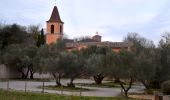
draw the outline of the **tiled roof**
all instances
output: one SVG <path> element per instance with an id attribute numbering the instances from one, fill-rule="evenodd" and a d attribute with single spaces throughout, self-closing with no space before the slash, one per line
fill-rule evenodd
<path id="1" fill-rule="evenodd" d="M 63 40 L 67 43 L 74 42 L 74 40 L 72 39 L 65 39 Z"/>
<path id="2" fill-rule="evenodd" d="M 85 39 L 78 41 L 79 42 L 97 42 L 95 40 L 91 39 Z"/>
<path id="3" fill-rule="evenodd" d="M 95 37 L 103 37 L 99 35 L 94 35 L 96 36 L 92 36 Z"/>
<path id="4" fill-rule="evenodd" d="M 99 46 L 107 46 L 113 48 L 120 48 L 118 47 L 123 48 L 129 47 L 133 44 L 132 43 L 126 42 L 73 42 L 69 43 L 66 43 L 66 47 L 70 48 L 74 48 L 78 47 L 82 45 L 87 46 L 96 46 L 94 45 Z"/>
<path id="5" fill-rule="evenodd" d="M 58 9 L 55 5 L 52 12 L 50 19 L 46 22 L 59 22 L 63 23 L 61 20 L 58 10 Z"/>

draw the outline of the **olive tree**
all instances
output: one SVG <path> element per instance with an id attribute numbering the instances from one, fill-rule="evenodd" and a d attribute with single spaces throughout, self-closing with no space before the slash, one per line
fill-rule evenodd
<path id="1" fill-rule="evenodd" d="M 104 71 L 103 68 L 104 70 L 104 68 L 101 63 L 103 55 L 99 54 L 94 54 L 92 55 L 91 55 L 87 61 L 87 65 L 86 65 L 88 68 L 89 72 L 93 77 L 96 84 L 102 84 L 102 80 L 103 80 L 105 76 L 103 75 Z"/>
<path id="2" fill-rule="evenodd" d="M 82 50 L 84 57 L 87 59 L 86 64 L 86 68 L 87 68 L 90 75 L 92 75 L 96 84 L 102 84 L 103 79 L 107 76 L 107 68 L 109 63 L 106 57 L 108 51 L 109 53 L 111 50 L 110 48 L 106 47 L 101 47 L 93 46 L 91 47 L 90 47 L 86 49 Z"/>
<path id="3" fill-rule="evenodd" d="M 156 73 L 154 78 L 153 87 L 154 88 L 160 88 L 162 83 L 165 81 L 169 80 L 170 79 L 170 75 L 169 73 L 170 69 L 169 64 L 170 66 L 170 33 L 166 32 L 167 33 L 163 34 L 159 43 L 156 53 L 156 65 L 157 65 L 156 69 Z"/>
<path id="4" fill-rule="evenodd" d="M 35 62 L 34 61 L 34 66 L 38 66 L 39 70 L 39 72 L 44 73 L 49 73 L 53 76 L 56 81 L 57 86 L 61 86 L 61 82 L 60 81 L 62 76 L 64 75 L 65 71 L 63 65 L 64 61 L 65 62 L 62 58 L 62 52 L 65 52 L 65 45 L 64 41 L 58 41 L 58 43 L 56 44 L 47 45 L 43 45 L 40 47 L 34 60 Z"/>
<path id="5" fill-rule="evenodd" d="M 130 33 L 125 37 L 124 41 L 127 42 L 132 42 L 133 44 L 133 46 L 131 48 L 131 52 L 134 54 L 136 63 L 137 73 L 138 73 L 137 75 L 137 79 L 144 85 L 146 89 L 150 89 L 152 86 L 152 82 L 155 80 L 156 70 L 157 63 L 156 58 L 157 58 L 156 55 L 156 51 L 157 51 L 154 44 L 152 43 L 154 42 L 143 37 L 136 33 Z"/>
<path id="6" fill-rule="evenodd" d="M 23 45 L 12 45 L 8 46 L 8 47 L 6 51 L 3 55 L 2 59 L 3 59 L 4 64 L 10 67 L 13 67 L 18 70 L 19 73 L 21 73 L 21 78 L 25 79 L 28 78 L 29 72 L 31 70 L 33 70 L 33 59 L 36 53 L 36 47 L 26 47 Z M 31 78 L 33 78 L 32 72 L 31 74 Z"/>
<path id="7" fill-rule="evenodd" d="M 84 68 L 84 60 L 80 54 L 79 55 L 79 51 L 74 51 L 70 52 L 63 52 L 61 55 L 62 67 L 64 67 L 65 73 L 66 76 L 70 78 L 70 83 L 68 83 L 68 86 L 71 87 L 75 87 L 75 86 L 73 82 L 75 79 L 76 78 L 80 76 L 83 72 Z"/>
<path id="8" fill-rule="evenodd" d="M 113 70 L 114 70 L 116 65 L 117 70 L 116 68 L 117 72 L 115 73 L 118 78 L 120 79 L 119 83 L 121 87 L 123 90 L 125 96 L 128 96 L 128 92 L 131 88 L 133 83 L 135 80 L 136 76 L 136 72 L 135 61 L 133 53 L 130 52 L 125 50 L 121 50 L 117 55 L 117 59 L 116 57 L 114 61 L 115 65 L 115 66 L 112 67 L 114 67 Z M 114 72 L 116 71 L 112 71 Z"/>

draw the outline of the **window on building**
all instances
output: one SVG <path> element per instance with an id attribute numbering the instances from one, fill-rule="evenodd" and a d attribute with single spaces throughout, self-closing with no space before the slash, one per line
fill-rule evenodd
<path id="1" fill-rule="evenodd" d="M 54 25 L 51 25 L 51 33 L 54 33 Z"/>
<path id="2" fill-rule="evenodd" d="M 62 35 L 62 25 L 60 25 L 60 32 Z"/>

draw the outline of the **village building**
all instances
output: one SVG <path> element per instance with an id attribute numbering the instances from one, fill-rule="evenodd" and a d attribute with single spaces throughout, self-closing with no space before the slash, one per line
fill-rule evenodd
<path id="1" fill-rule="evenodd" d="M 113 51 L 118 52 L 122 49 L 130 50 L 130 48 L 132 44 L 127 42 L 115 42 L 107 41 L 103 42 L 102 40 L 102 36 L 100 36 L 98 32 L 93 36 L 90 38 L 88 38 L 81 40 L 76 41 L 72 39 L 64 39 L 64 22 L 61 20 L 57 6 L 54 6 L 50 19 L 46 22 L 47 24 L 46 31 L 46 44 L 51 45 L 49 44 L 56 43 L 60 40 L 63 40 L 67 43 L 65 44 L 68 51 L 70 51 L 76 49 L 80 50 L 84 48 L 87 48 L 91 46 L 95 46 L 99 47 L 106 46 L 112 48 Z M 9 67 L 4 65 L 0 65 L 0 79 L 3 78 L 16 78 L 20 77 L 20 75 L 16 69 L 12 68 Z M 41 75 L 37 73 L 35 73 L 34 78 L 41 78 Z M 48 74 L 47 74 L 42 77 L 52 77 Z"/>
<path id="2" fill-rule="evenodd" d="M 64 27 L 64 22 L 61 20 L 59 12 L 57 6 L 54 6 L 50 19 L 47 22 L 47 30 L 46 39 L 46 43 L 49 45 L 53 43 L 57 43 L 57 41 L 62 40 L 64 40 L 66 43 L 66 47 L 68 51 L 70 51 L 74 49 L 78 49 L 79 50 L 83 48 L 87 48 L 91 46 L 98 46 L 96 47 L 106 46 L 112 48 L 113 51 L 118 52 L 122 49 L 130 50 L 130 48 L 132 44 L 128 42 L 113 42 L 109 41 L 103 42 L 102 39 L 102 35 L 101 37 L 98 33 L 98 31 L 95 36 L 93 36 L 90 38 L 85 39 L 80 41 L 75 41 L 72 39 L 64 39 L 63 37 L 64 33 L 63 35 Z"/>

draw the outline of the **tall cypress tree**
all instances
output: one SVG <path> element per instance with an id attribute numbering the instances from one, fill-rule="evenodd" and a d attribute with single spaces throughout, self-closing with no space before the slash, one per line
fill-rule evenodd
<path id="1" fill-rule="evenodd" d="M 45 30 L 41 29 L 40 42 L 41 45 L 44 45 L 45 43 L 45 38 L 44 31 Z"/>
<path id="2" fill-rule="evenodd" d="M 36 43 L 37 47 L 40 47 L 41 45 L 41 36 L 42 35 L 38 34 L 38 38 Z"/>

